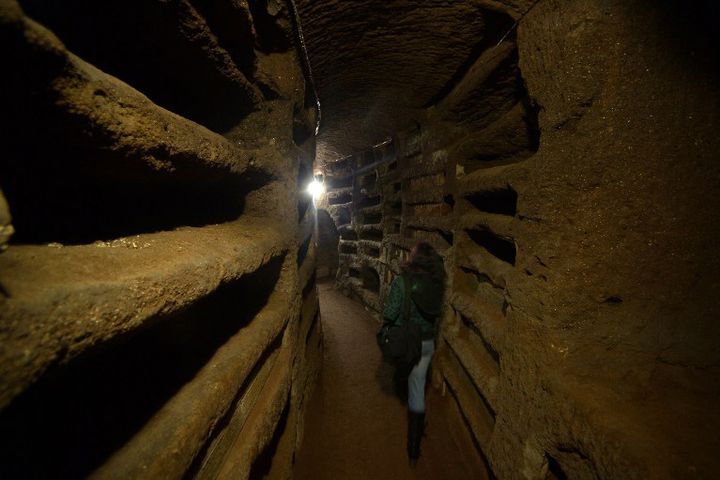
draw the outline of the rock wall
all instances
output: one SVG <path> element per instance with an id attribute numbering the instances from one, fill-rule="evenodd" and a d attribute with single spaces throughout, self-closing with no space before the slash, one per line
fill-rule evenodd
<path id="1" fill-rule="evenodd" d="M 393 268 L 398 269 L 384 252 L 383 246 L 399 227 L 399 210 L 391 212 L 392 206 L 399 208 L 400 203 L 399 190 L 389 191 L 387 187 L 394 188 L 387 182 L 397 177 L 394 144 L 390 141 L 326 165 L 322 169 L 327 190 L 321 204 L 328 212 L 339 234 L 338 250 L 338 268 L 336 276 L 337 285 L 347 295 L 359 300 L 379 318 L 387 286 L 382 279 L 390 276 Z"/>
<path id="2" fill-rule="evenodd" d="M 418 239 L 431 242 L 444 256 L 449 278 L 447 302 L 432 383 L 443 391 L 454 409 L 457 428 L 470 430 L 492 476 L 503 479 L 584 478 L 715 478 L 720 472 L 717 404 L 720 394 L 717 305 L 720 268 L 714 251 L 720 220 L 712 201 L 720 192 L 718 123 L 720 90 L 706 12 L 671 2 L 542 0 L 529 10 L 532 2 L 480 2 L 511 21 L 527 13 L 499 46 L 500 37 L 486 39 L 487 48 L 475 51 L 416 126 L 394 135 L 395 160 L 378 169 L 368 195 L 380 194 L 381 201 L 372 208 L 382 213 L 377 257 L 362 253 L 361 177 L 330 192 L 336 203 L 334 216 L 340 229 L 341 285 L 351 287 L 376 312 L 401 259 Z M 381 283 L 378 296 L 363 290 L 362 269 L 376 264 Z M 325 168 L 356 171 L 364 154 Z"/>
<path id="3" fill-rule="evenodd" d="M 322 340 L 315 283 L 314 217 L 309 199 L 296 188 L 309 180 L 314 158 L 315 99 L 307 95 L 291 4 L 277 1 L 149 2 L 40 2 L 1 0 L 0 9 L 4 151 L 0 171 L 0 241 L 7 249 L 0 254 L 0 471 L 2 478 L 91 477 L 100 478 L 231 478 L 290 477 L 294 451 L 301 441 L 304 406 L 320 365 Z"/>

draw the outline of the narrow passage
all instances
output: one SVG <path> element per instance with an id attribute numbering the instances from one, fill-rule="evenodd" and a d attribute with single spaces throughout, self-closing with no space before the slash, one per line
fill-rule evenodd
<path id="1" fill-rule="evenodd" d="M 462 434 L 451 435 L 447 423 L 448 401 L 432 388 L 428 388 L 427 406 L 428 424 L 422 446 L 422 455 L 414 470 L 409 467 L 405 450 L 406 436 L 406 407 L 392 391 L 392 368 L 382 362 L 374 337 L 377 324 L 363 306 L 336 291 L 331 282 L 318 284 L 324 337 L 324 365 L 318 384 L 308 407 L 303 444 L 296 460 L 295 475 L 296 480 L 393 479 L 486 479 L 484 467 L 475 454 L 463 455 L 472 446 Z"/>

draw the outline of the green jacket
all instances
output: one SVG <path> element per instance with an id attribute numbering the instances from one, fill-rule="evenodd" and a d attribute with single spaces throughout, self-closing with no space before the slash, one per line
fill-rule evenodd
<path id="1" fill-rule="evenodd" d="M 421 274 L 410 274 L 409 278 L 411 283 L 410 321 L 419 324 L 421 328 L 422 340 L 434 339 L 436 332 L 436 324 L 441 312 L 443 293 L 443 285 L 431 279 L 429 275 Z M 403 321 L 402 315 L 406 275 L 398 275 L 393 281 L 386 299 L 383 315 L 385 323 L 400 325 Z"/>

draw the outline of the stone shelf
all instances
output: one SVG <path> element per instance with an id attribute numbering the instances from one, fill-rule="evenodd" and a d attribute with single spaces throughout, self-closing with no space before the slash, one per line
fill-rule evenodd
<path id="1" fill-rule="evenodd" d="M 188 383 L 183 386 L 124 447 L 119 450 L 93 475 L 97 478 L 152 478 L 165 477 L 180 478 L 190 466 L 177 461 L 178 453 L 184 454 L 179 458 L 192 459 L 205 445 L 208 435 L 225 415 L 253 369 L 268 349 L 273 350 L 273 344 L 279 344 L 286 325 L 289 321 L 297 301 L 289 297 L 282 280 L 271 296 L 266 307 L 247 325 L 222 345 L 202 370 Z M 272 400 L 266 403 L 258 399 L 258 405 L 266 416 L 269 409 L 272 417 L 262 421 L 277 421 L 289 388 L 289 378 L 290 368 L 282 364 L 288 361 L 288 347 L 279 346 L 280 351 L 273 365 L 269 378 L 265 381 L 260 394 L 269 396 Z M 236 442 L 243 444 L 262 441 L 256 432 L 252 434 L 258 427 L 251 422 L 244 426 Z M 239 465 L 230 458 L 223 465 L 223 470 L 249 469 L 247 462 L 241 461 Z M 240 447 L 236 445 L 233 449 L 241 450 L 248 447 Z M 188 411 L 194 412 L 192 416 L 187 416 Z M 275 402 L 283 402 L 278 407 Z"/>
<path id="2" fill-rule="evenodd" d="M 473 297 L 460 292 L 456 292 L 452 296 L 450 300 L 451 305 L 456 311 L 472 321 L 477 328 L 492 347 L 498 352 L 502 352 L 504 343 L 504 332 L 505 318 L 501 311 L 494 308 Z"/>
<path id="3" fill-rule="evenodd" d="M 477 346 L 466 338 L 455 336 L 445 338 L 446 343 L 453 351 L 463 367 L 467 372 L 478 390 L 482 393 L 490 405 L 496 405 L 498 401 L 499 366 L 483 351 L 483 348 Z"/>
<path id="4" fill-rule="evenodd" d="M 463 245 L 457 245 L 458 251 L 456 265 L 480 273 L 487 275 L 495 285 L 503 286 L 509 284 L 511 280 L 515 278 L 516 272 L 511 265 L 503 261 L 481 248 L 476 247 L 474 242 L 469 250 L 465 244 L 470 241 L 463 241 Z"/>
<path id="5" fill-rule="evenodd" d="M 200 228 L 189 227 L 170 232 L 142 235 L 83 246 L 14 246 L 0 256 L 0 280 L 7 294 L 2 306 L 8 320 L 1 320 L 0 341 L 3 345 L 2 374 L 10 388 L 0 395 L 0 404 L 5 405 L 52 364 L 69 362 L 78 355 L 115 337 L 138 329 L 147 323 L 177 312 L 225 284 L 257 270 L 287 251 L 282 235 L 271 227 L 261 227 L 250 221 L 240 221 Z"/>
<path id="6" fill-rule="evenodd" d="M 486 452 L 490 445 L 495 425 L 494 412 L 491 412 L 482 400 L 482 395 L 473 383 L 467 372 L 461 365 L 453 351 L 449 349 L 446 353 L 438 358 L 442 374 L 453 396 L 470 426 L 472 433 L 482 449 Z"/>
<path id="7" fill-rule="evenodd" d="M 503 215 L 482 212 L 475 210 L 459 215 L 457 223 L 457 228 L 464 229 L 487 228 L 495 234 L 501 237 L 508 238 L 512 238 L 516 235 L 515 228 L 518 222 L 515 218 Z"/>
<path id="8" fill-rule="evenodd" d="M 409 228 L 422 230 L 450 232 L 455 228 L 452 214 L 440 217 L 418 216 L 404 216 L 404 224 L 406 228 Z"/>

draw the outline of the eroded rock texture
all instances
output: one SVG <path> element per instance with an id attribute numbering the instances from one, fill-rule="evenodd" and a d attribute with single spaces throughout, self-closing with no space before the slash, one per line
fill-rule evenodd
<path id="1" fill-rule="evenodd" d="M 518 18 L 531 6 L 488 2 L 388 2 L 376 12 L 362 11 L 343 24 L 328 27 L 320 46 L 308 41 L 318 70 L 332 76 L 332 87 L 319 80 L 326 116 L 339 115 L 343 122 L 327 119 L 320 137 L 326 151 L 354 154 L 324 167 L 331 189 L 327 202 L 341 235 L 339 283 L 379 312 L 386 288 L 414 241 L 427 240 L 443 253 L 450 280 L 433 380 L 456 408 L 458 428 L 471 431 L 490 471 L 498 478 L 713 478 L 718 476 L 720 364 L 717 302 L 720 266 L 714 253 L 720 218 L 712 203 L 720 192 L 718 169 L 720 90 L 707 19 L 711 10 L 692 10 L 675 2 L 540 0 L 501 45 L 469 50 L 484 36 L 485 8 L 501 18 Z M 447 9 L 438 18 L 438 31 L 456 13 L 467 15 L 467 28 L 437 40 L 426 34 L 409 53 L 407 37 L 434 27 L 433 15 L 403 25 L 417 10 Z M 463 46 L 444 50 L 452 64 L 427 69 L 425 52 L 458 38 Z M 315 2 L 305 7 L 308 27 L 325 24 L 332 2 Z M 351 103 L 362 88 L 374 90 L 363 105 Z M 394 147 L 368 148 L 388 134 Z M 380 33 L 389 40 L 381 46 L 364 49 Z M 361 168 L 385 157 L 386 162 L 366 172 Z M 362 6 L 336 6 L 342 13 Z M 398 84 L 407 88 L 407 97 L 397 93 Z M 480 8 L 478 18 L 467 12 Z M 394 100 L 375 103 L 385 95 Z M 370 26 L 384 25 L 377 34 Z"/>
<path id="2" fill-rule="evenodd" d="M 319 367 L 321 338 L 314 272 L 313 217 L 310 204 L 296 186 L 307 181 L 314 157 L 314 113 L 306 108 L 305 86 L 290 6 L 283 2 L 216 1 L 212 2 L 40 2 L 4 0 L 0 1 L 0 34 L 5 71 L 2 81 L 4 152 L 0 170 L 0 243 L 5 244 L 13 226 L 17 232 L 0 258 L 0 473 L 3 478 L 183 478 L 289 477 L 294 451 L 301 441 L 304 405 Z"/>

